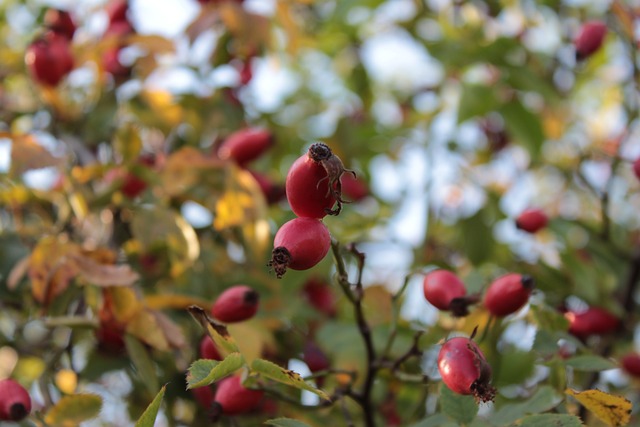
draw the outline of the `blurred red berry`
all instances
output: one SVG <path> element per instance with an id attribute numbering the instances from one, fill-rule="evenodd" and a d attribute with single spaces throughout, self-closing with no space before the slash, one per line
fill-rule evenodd
<path id="1" fill-rule="evenodd" d="M 218 383 L 214 398 L 214 408 L 213 413 L 214 417 L 224 414 L 227 415 L 234 415 L 249 412 L 258 407 L 265 393 L 261 390 L 248 389 L 243 386 L 241 376 L 234 375 L 223 379 Z"/>
<path id="2" fill-rule="evenodd" d="M 578 337 L 584 339 L 592 335 L 603 335 L 613 332 L 618 329 L 620 322 L 618 318 L 603 308 L 595 307 L 589 307 L 587 310 L 579 312 L 569 310 L 563 314 L 569 321 L 569 333 Z"/>
<path id="3" fill-rule="evenodd" d="M 44 24 L 47 28 L 55 33 L 65 37 L 66 39 L 71 40 L 76 30 L 76 25 L 68 12 L 53 8 L 46 11 L 44 18 Z"/>
<path id="4" fill-rule="evenodd" d="M 583 60 L 587 58 L 597 51 L 603 44 L 607 31 L 607 27 L 605 23 L 601 21 L 595 20 L 584 23 L 580 29 L 578 35 L 574 40 L 574 44 L 576 52 L 576 60 Z"/>
<path id="5" fill-rule="evenodd" d="M 633 162 L 633 171 L 636 177 L 640 180 L 640 157 Z"/>
<path id="6" fill-rule="evenodd" d="M 543 228 L 547 225 L 548 221 L 548 217 L 542 210 L 535 208 L 530 208 L 522 212 L 517 218 L 515 223 L 517 228 L 521 230 L 525 231 L 529 233 L 535 233 Z"/>
<path id="7" fill-rule="evenodd" d="M 640 378 L 640 354 L 633 352 L 634 353 L 629 353 L 623 356 L 621 360 L 621 365 L 625 372 L 634 377 Z"/>
<path id="8" fill-rule="evenodd" d="M 331 286 L 326 281 L 313 277 L 310 278 L 304 283 L 302 291 L 305 299 L 318 311 L 330 317 L 334 317 L 337 312 L 337 298 Z"/>
<path id="9" fill-rule="evenodd" d="M 221 159 L 230 159 L 236 162 L 239 166 L 244 166 L 248 163 L 258 158 L 274 144 L 274 138 L 272 133 L 267 130 L 259 128 L 246 128 L 233 133 L 226 138 L 221 145 L 218 152 Z"/>
<path id="10" fill-rule="evenodd" d="M 356 202 L 360 201 L 365 198 L 369 195 L 369 190 L 366 184 L 359 178 L 355 177 L 350 173 L 344 173 L 341 178 L 342 191 L 346 198 L 351 201 Z"/>
<path id="11" fill-rule="evenodd" d="M 0 381 L 0 421 L 20 421 L 27 417 L 31 411 L 31 407 L 32 405 L 30 396 L 26 389 L 19 383 L 12 379 L 4 379 Z"/>
<path id="12" fill-rule="evenodd" d="M 223 359 L 211 337 L 206 334 L 201 340 L 199 347 L 199 353 L 201 358 L 214 360 L 218 360 L 218 361 Z"/>
<path id="13" fill-rule="evenodd" d="M 485 295 L 484 304 L 488 311 L 494 316 L 501 317 L 514 313 L 524 306 L 528 301 L 534 286 L 534 280 L 529 276 L 512 273 L 500 277 L 491 283 Z"/>
<path id="14" fill-rule="evenodd" d="M 259 294 L 253 289 L 245 285 L 237 285 L 227 289 L 219 295 L 212 307 L 211 313 L 217 319 L 226 323 L 232 323 L 246 320 L 254 316 L 258 310 L 259 302 Z"/>
<path id="15" fill-rule="evenodd" d="M 33 79 L 38 83 L 47 86 L 54 87 L 58 85 L 62 80 L 74 68 L 74 60 L 69 43 L 66 37 L 50 32 L 43 37 L 36 40 L 27 48 L 25 56 L 25 62 Z"/>

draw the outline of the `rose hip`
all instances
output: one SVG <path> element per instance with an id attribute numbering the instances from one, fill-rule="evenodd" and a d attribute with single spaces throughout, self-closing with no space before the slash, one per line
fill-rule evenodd
<path id="1" fill-rule="evenodd" d="M 543 211 L 539 209 L 532 208 L 524 211 L 517 217 L 516 222 L 516 227 L 521 230 L 525 231 L 529 233 L 535 233 L 546 226 L 548 222 L 548 217 Z"/>
<path id="2" fill-rule="evenodd" d="M 485 295 L 484 304 L 488 311 L 494 316 L 501 317 L 514 313 L 524 306 L 527 302 L 534 286 L 534 281 L 530 276 L 511 273 L 500 277 L 491 283 Z"/>
<path id="3" fill-rule="evenodd" d="M 38 83 L 46 86 L 53 87 L 57 86 L 62 80 L 74 68 L 74 61 L 69 43 L 66 37 L 50 32 L 43 37 L 36 40 L 27 48 L 25 56 L 25 62 L 34 80 Z"/>
<path id="4" fill-rule="evenodd" d="M 227 289 L 219 295 L 212 307 L 211 312 L 214 317 L 219 320 L 226 323 L 231 323 L 243 321 L 249 319 L 255 315 L 258 309 L 259 301 L 259 294 L 253 289 L 245 285 L 237 285 Z"/>
<path id="5" fill-rule="evenodd" d="M 210 336 L 205 335 L 201 340 L 199 347 L 199 353 L 201 357 L 205 359 L 218 360 L 218 361 L 223 359 L 220 354 L 214 342 Z"/>
<path id="6" fill-rule="evenodd" d="M 276 234 L 274 240 L 274 248 L 272 252 L 272 257 L 268 265 L 273 268 L 278 278 L 281 278 L 286 272 L 287 268 L 295 270 L 305 270 L 314 266 L 322 260 L 328 252 L 331 241 L 329 232 L 327 228 L 320 220 L 313 218 L 294 218 L 283 225 Z"/>
<path id="7" fill-rule="evenodd" d="M 447 311 L 451 311 L 456 316 L 464 316 L 468 314 L 467 306 L 478 301 L 478 297 L 474 296 L 466 297 L 466 288 L 463 282 L 453 273 L 446 270 L 439 269 L 426 274 L 423 281 L 423 289 L 424 295 L 428 302 L 440 310 Z"/>
<path id="8" fill-rule="evenodd" d="M 258 158 L 274 144 L 274 138 L 272 133 L 267 130 L 259 128 L 246 128 L 233 133 L 227 137 L 221 145 L 218 152 L 221 159 L 230 159 L 236 162 L 239 166 L 244 166 L 250 162 Z"/>
<path id="9" fill-rule="evenodd" d="M 605 22 L 595 20 L 584 23 L 581 27 L 577 36 L 574 40 L 574 44 L 576 52 L 576 60 L 584 60 L 600 49 L 604 41 L 607 32 L 607 28 Z"/>
<path id="10" fill-rule="evenodd" d="M 214 398 L 214 402 L 212 408 L 212 415 L 215 420 L 221 415 L 234 415 L 249 412 L 258 407 L 264 395 L 262 390 L 247 389 L 242 384 L 241 376 L 235 375 L 223 379 L 218 383 Z"/>
<path id="11" fill-rule="evenodd" d="M 616 331 L 620 325 L 620 319 L 601 307 L 589 307 L 587 310 L 578 312 L 569 310 L 563 314 L 569 321 L 569 333 L 578 337 L 584 339 L 592 335 L 603 335 Z"/>
<path id="12" fill-rule="evenodd" d="M 19 421 L 25 418 L 31 411 L 31 399 L 29 394 L 24 387 L 13 379 L 4 379 L 0 381 L 0 420 L 5 421 Z"/>

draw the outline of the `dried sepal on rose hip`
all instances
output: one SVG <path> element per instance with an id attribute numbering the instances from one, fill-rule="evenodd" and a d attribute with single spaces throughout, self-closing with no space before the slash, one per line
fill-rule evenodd
<path id="1" fill-rule="evenodd" d="M 480 299 L 478 295 L 468 295 L 464 284 L 454 273 L 441 269 L 437 269 L 426 274 L 423 280 L 423 293 L 428 302 L 440 310 L 445 311 L 450 311 L 454 316 L 459 317 L 465 316 L 469 313 L 468 306 L 477 303 Z"/>
<path id="2" fill-rule="evenodd" d="M 342 208 L 342 204 L 347 202 L 342 197 L 341 177 L 346 172 L 354 174 L 354 172 L 346 169 L 339 157 L 335 155 L 327 145 L 322 143 L 313 143 L 307 152 L 296 160 L 289 170 L 285 183 L 287 199 L 293 212 L 299 217 L 322 218 L 326 215 L 338 215 Z"/>
<path id="3" fill-rule="evenodd" d="M 329 250 L 331 242 L 330 234 L 327 228 L 319 219 L 300 217 L 291 220 L 284 224 L 277 232 L 274 239 L 274 246 L 271 259 L 267 265 L 273 269 L 277 277 L 281 278 L 286 272 L 288 268 L 295 270 L 306 270 L 316 265 L 325 257 Z"/>
<path id="4" fill-rule="evenodd" d="M 496 390 L 491 384 L 492 370 L 480 348 L 473 340 L 475 329 L 470 338 L 462 337 L 451 338 L 444 343 L 438 355 L 438 369 L 444 383 L 455 393 L 465 395 L 473 395 L 478 402 L 486 402 L 491 401 L 495 398 Z"/>

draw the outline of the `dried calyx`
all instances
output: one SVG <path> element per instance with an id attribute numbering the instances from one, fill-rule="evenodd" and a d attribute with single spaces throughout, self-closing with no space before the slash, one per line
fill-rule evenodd
<path id="1" fill-rule="evenodd" d="M 327 177 L 322 180 L 328 179 L 328 193 L 336 199 L 336 207 L 333 209 L 324 209 L 328 215 L 338 215 L 341 211 L 343 203 L 350 203 L 342 198 L 342 188 L 340 179 L 343 173 L 348 172 L 356 176 L 355 172 L 345 168 L 341 160 L 338 156 L 334 155 L 330 148 L 325 143 L 314 143 L 309 147 L 308 154 L 310 158 L 321 165 L 327 173 Z"/>

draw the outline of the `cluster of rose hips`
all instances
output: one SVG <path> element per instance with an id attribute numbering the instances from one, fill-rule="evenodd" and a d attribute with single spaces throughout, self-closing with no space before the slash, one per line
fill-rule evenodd
<path id="1" fill-rule="evenodd" d="M 298 216 L 281 226 L 274 238 L 274 247 L 269 265 L 273 268 L 277 277 L 281 278 L 289 268 L 295 270 L 306 270 L 318 264 L 328 253 L 331 242 L 330 234 L 322 219 L 327 215 L 338 215 L 345 200 L 342 199 L 342 187 L 341 178 L 346 170 L 340 158 L 324 143 L 314 143 L 309 147 L 308 151 L 296 160 L 289 169 L 285 182 L 286 196 L 292 211 Z"/>

